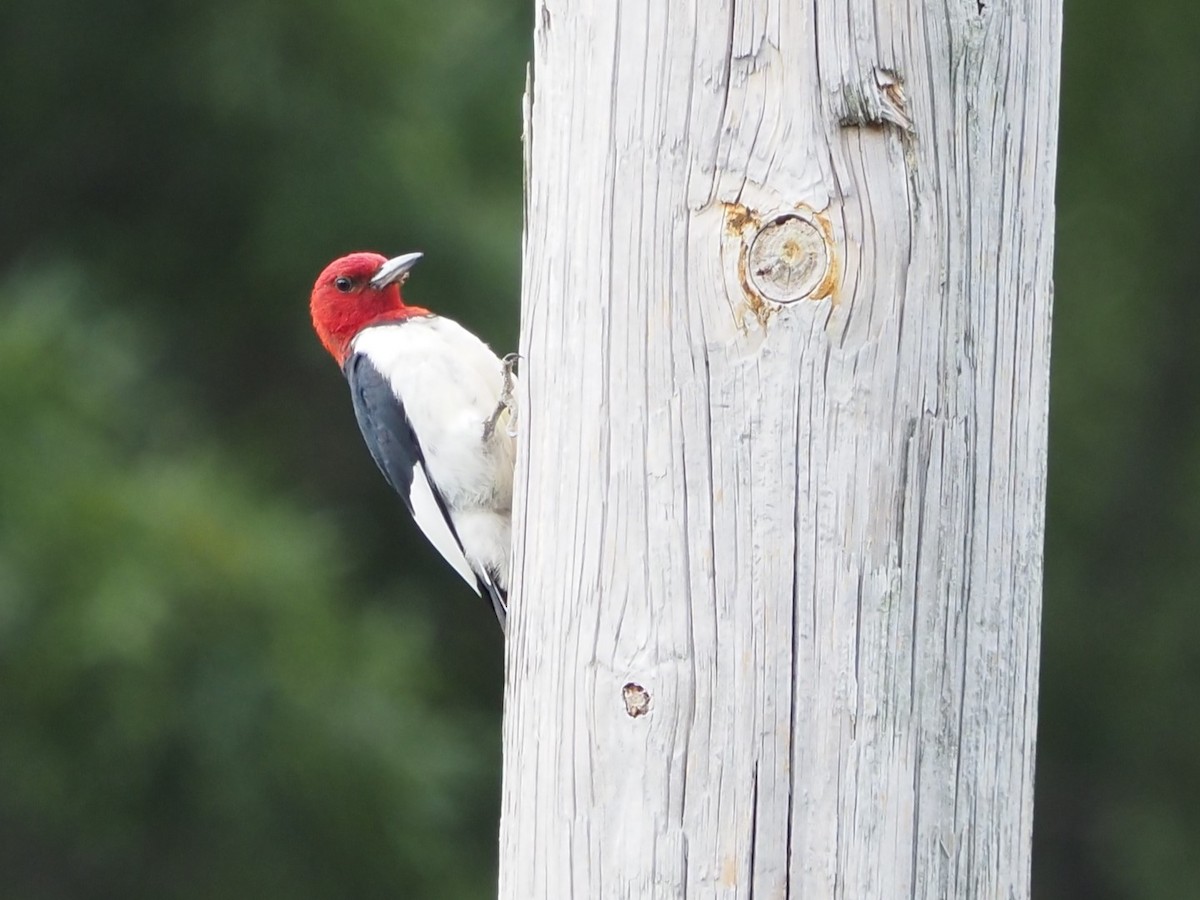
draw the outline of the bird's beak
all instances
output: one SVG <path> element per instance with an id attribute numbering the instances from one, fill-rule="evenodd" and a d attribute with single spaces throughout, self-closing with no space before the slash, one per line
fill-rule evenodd
<path id="1" fill-rule="evenodd" d="M 396 282 L 402 282 L 407 274 L 423 256 L 419 251 L 394 257 L 383 263 L 370 281 L 370 287 L 379 289 Z"/>

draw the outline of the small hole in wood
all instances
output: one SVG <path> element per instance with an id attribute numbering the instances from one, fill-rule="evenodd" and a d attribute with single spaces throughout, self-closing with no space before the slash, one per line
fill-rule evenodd
<path id="1" fill-rule="evenodd" d="M 624 685 L 623 690 L 623 697 L 627 713 L 630 717 L 635 718 L 648 714 L 650 706 L 650 694 L 640 685 L 631 682 Z"/>

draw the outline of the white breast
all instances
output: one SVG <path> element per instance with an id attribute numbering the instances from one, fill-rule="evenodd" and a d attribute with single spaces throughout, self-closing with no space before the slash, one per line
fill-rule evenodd
<path id="1" fill-rule="evenodd" d="M 374 326 L 363 330 L 353 340 L 353 350 L 366 355 L 378 371 L 387 378 L 404 407 L 425 456 L 428 473 L 457 521 L 456 511 L 483 509 L 508 512 L 511 507 L 514 443 L 503 427 L 496 429 L 491 440 L 483 444 L 484 425 L 496 409 L 503 386 L 503 364 L 484 342 L 455 322 L 438 316 L 422 316 L 396 323 Z"/>

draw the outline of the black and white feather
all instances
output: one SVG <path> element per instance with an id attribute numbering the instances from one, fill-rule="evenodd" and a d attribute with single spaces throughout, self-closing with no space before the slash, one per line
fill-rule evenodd
<path id="1" fill-rule="evenodd" d="M 504 379 L 503 364 L 483 342 L 453 321 L 433 315 L 419 315 L 400 321 L 365 328 L 354 338 L 343 368 L 351 389 L 356 417 L 366 443 L 378 467 L 403 500 L 427 539 L 476 592 L 489 598 L 502 625 L 506 616 L 509 559 L 514 442 L 504 426 L 485 432 L 485 425 L 500 403 Z"/>

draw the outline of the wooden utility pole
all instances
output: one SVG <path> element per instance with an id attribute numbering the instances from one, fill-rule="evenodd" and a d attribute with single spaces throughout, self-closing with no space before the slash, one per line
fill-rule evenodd
<path id="1" fill-rule="evenodd" d="M 1029 891 L 1045 476 L 1061 0 L 538 0 L 527 130 L 528 176 L 522 338 L 523 386 L 506 711 L 500 897 L 504 900 L 695 898 L 1025 898 Z"/>

